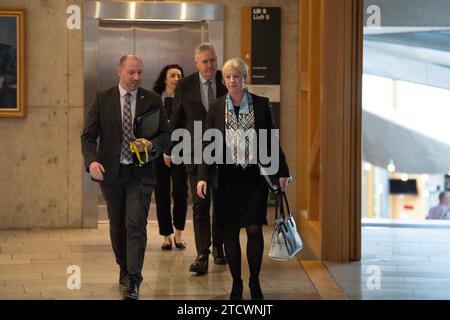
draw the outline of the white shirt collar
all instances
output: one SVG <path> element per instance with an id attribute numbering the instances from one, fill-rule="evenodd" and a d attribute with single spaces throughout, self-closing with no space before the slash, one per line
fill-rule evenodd
<path id="1" fill-rule="evenodd" d="M 120 97 L 122 97 L 129 91 L 127 91 L 123 88 L 121 86 L 119 82 L 118 88 L 119 86 Z M 137 89 L 133 91 L 128 92 L 132 95 L 132 96 L 135 100 L 136 98 L 138 89 Z"/>
<path id="2" fill-rule="evenodd" d="M 203 77 L 202 76 L 200 72 L 199 73 L 200 80 L 202 84 L 207 84 L 205 83 L 209 80 L 207 80 Z M 210 79 L 210 81 L 213 83 L 211 84 L 215 84 L 215 76 Z"/>

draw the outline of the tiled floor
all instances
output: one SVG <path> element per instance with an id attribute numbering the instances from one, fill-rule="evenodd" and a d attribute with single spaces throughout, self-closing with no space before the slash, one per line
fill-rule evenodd
<path id="1" fill-rule="evenodd" d="M 264 228 L 266 245 L 261 276 L 261 285 L 267 299 L 311 300 L 326 299 L 450 299 L 450 229 L 422 228 L 417 229 L 405 228 L 362 227 L 362 261 L 347 263 L 321 262 L 316 260 L 307 247 L 296 258 L 286 262 L 277 262 L 268 258 L 267 252 L 271 231 L 270 226 Z M 54 230 L 0 230 L 0 299 L 121 299 L 121 293 L 117 283 L 118 273 L 110 243 L 107 224 L 100 224 L 98 229 Z M 211 260 L 209 273 L 204 276 L 197 276 L 187 271 L 195 256 L 194 242 L 191 221 L 186 224 L 185 239 L 188 245 L 186 250 L 161 251 L 160 247 L 162 239 L 157 233 L 156 221 L 148 224 L 148 243 L 143 272 L 144 280 L 141 286 L 141 299 L 209 300 L 227 299 L 230 291 L 231 279 L 227 266 L 214 265 Z M 81 290 L 71 290 L 67 289 L 67 268 L 71 265 L 78 265 L 81 271 Z M 243 249 L 243 273 L 244 281 L 248 279 L 248 267 L 245 255 L 245 235 L 242 231 L 241 242 Z M 249 291 L 244 287 L 244 298 L 249 298 Z"/>
<path id="2" fill-rule="evenodd" d="M 334 263 L 328 262 L 324 263 L 339 285 L 349 299 L 450 299 L 450 229 L 446 228 L 441 229 L 433 228 L 397 228 L 375 227 L 362 227 L 362 261 L 350 263 Z M 376 277 L 377 273 L 380 275 L 378 283 Z"/>
<path id="3" fill-rule="evenodd" d="M 121 299 L 121 293 L 118 284 L 118 269 L 114 259 L 110 243 L 107 224 L 100 224 L 98 229 L 57 230 L 0 230 L 0 299 Z M 185 239 L 188 245 L 186 250 L 161 251 L 160 247 L 162 239 L 157 234 L 157 224 L 151 221 L 148 226 L 148 243 L 143 272 L 144 281 L 141 286 L 141 299 L 228 299 L 231 286 L 231 279 L 227 266 L 214 265 L 211 260 L 209 272 L 206 276 L 197 276 L 187 271 L 195 256 L 192 223 L 188 222 L 186 228 Z M 261 286 L 267 299 L 320 299 L 320 294 L 296 258 L 286 262 L 276 262 L 267 257 L 267 244 L 271 230 L 268 226 L 265 230 L 266 247 L 261 276 Z M 81 271 L 81 290 L 70 290 L 66 287 L 69 274 L 65 272 L 70 265 L 78 265 Z M 243 258 L 243 275 L 245 283 L 248 278 L 247 259 Z M 244 299 L 249 297 L 248 288 L 244 287 Z M 241 242 L 244 249 L 246 240 L 243 232 Z M 300 254 L 305 258 L 309 258 L 306 250 Z"/>

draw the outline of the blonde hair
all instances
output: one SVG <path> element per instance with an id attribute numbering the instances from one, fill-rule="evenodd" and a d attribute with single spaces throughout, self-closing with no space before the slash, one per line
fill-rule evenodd
<path id="1" fill-rule="evenodd" d="M 248 80 L 248 65 L 240 58 L 231 58 L 225 62 L 222 68 L 222 72 L 225 68 L 232 67 L 236 68 L 239 71 L 245 82 Z"/>
<path id="2" fill-rule="evenodd" d="M 233 58 L 229 59 L 224 63 L 222 67 L 222 72 L 225 68 L 232 67 L 238 70 L 244 80 L 244 83 L 247 82 L 248 78 L 248 66 L 245 62 L 245 61 L 240 58 Z"/>

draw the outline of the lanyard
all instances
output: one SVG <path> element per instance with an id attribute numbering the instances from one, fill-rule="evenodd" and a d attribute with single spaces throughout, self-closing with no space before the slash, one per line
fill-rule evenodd
<path id="1" fill-rule="evenodd" d="M 135 153 L 139 163 L 139 167 L 141 167 L 148 162 L 149 158 L 147 144 L 145 140 L 141 139 L 136 139 L 138 140 L 132 141 L 130 143 L 130 149 L 132 153 Z M 139 151 L 135 143 L 136 141 L 140 141 L 143 145 L 144 143 L 145 155 L 145 161 L 142 161 Z"/>

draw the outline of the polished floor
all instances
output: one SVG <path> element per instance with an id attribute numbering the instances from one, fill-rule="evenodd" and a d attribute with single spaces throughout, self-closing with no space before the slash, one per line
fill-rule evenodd
<path id="1" fill-rule="evenodd" d="M 345 294 L 349 299 L 392 300 L 450 300 L 450 229 L 445 225 L 438 229 L 435 224 L 429 227 L 423 225 L 419 228 L 399 227 L 362 227 L 362 258 L 360 262 L 341 263 L 323 262 Z"/>
<path id="2" fill-rule="evenodd" d="M 362 261 L 349 263 L 319 262 L 306 247 L 296 258 L 286 262 L 277 262 L 268 258 L 267 250 L 272 227 L 268 226 L 264 229 L 266 245 L 261 276 L 261 285 L 267 299 L 277 300 L 384 299 L 450 299 L 450 229 L 362 227 Z M 118 272 L 111 249 L 108 233 L 109 224 L 101 223 L 97 229 L 47 230 L 0 230 L 0 300 L 7 299 L 121 299 L 122 295 L 118 283 Z M 209 273 L 203 276 L 197 276 L 187 271 L 195 256 L 192 222 L 186 224 L 185 240 L 188 244 L 186 250 L 161 251 L 160 247 L 162 239 L 157 234 L 157 223 L 151 221 L 148 226 L 148 244 L 143 272 L 144 280 L 141 286 L 141 299 L 188 300 L 216 300 L 227 299 L 230 291 L 231 279 L 227 266 L 214 265 L 211 258 Z M 81 288 L 71 290 L 67 288 L 68 268 L 71 264 L 80 267 Z M 245 256 L 245 235 L 243 231 L 240 238 L 243 249 L 243 273 L 244 281 L 248 280 L 248 268 Z M 245 286 L 243 299 L 249 299 L 249 291 Z"/>
<path id="3" fill-rule="evenodd" d="M 100 224 L 98 229 L 54 230 L 0 230 L 0 299 L 121 299 L 122 295 L 118 283 L 118 269 L 113 256 L 108 233 L 109 224 Z M 192 299 L 228 299 L 232 281 L 227 266 L 214 265 L 211 257 L 209 273 L 203 276 L 197 276 L 188 272 L 188 268 L 195 258 L 194 242 L 191 222 L 187 223 L 185 237 L 187 244 L 186 250 L 161 251 L 160 247 L 162 240 L 157 234 L 157 224 L 151 221 L 148 226 L 148 243 L 143 272 L 144 281 L 141 286 L 141 299 Z M 269 259 L 267 255 L 267 242 L 270 237 L 270 227 L 265 228 L 266 247 L 261 276 L 261 286 L 267 299 L 287 299 L 291 300 L 308 299 L 322 299 L 320 294 L 298 260 L 294 259 L 287 262 L 279 262 Z M 80 267 L 81 288 L 70 290 L 66 287 L 69 274 L 65 272 L 71 264 Z M 243 260 L 243 275 L 245 283 L 248 278 L 247 260 Z M 316 272 L 320 272 L 323 266 L 307 266 Z M 244 299 L 250 298 L 247 286 L 244 290 Z M 246 236 L 242 233 L 241 242 L 245 248 Z M 303 254 L 306 257 L 306 250 Z"/>

